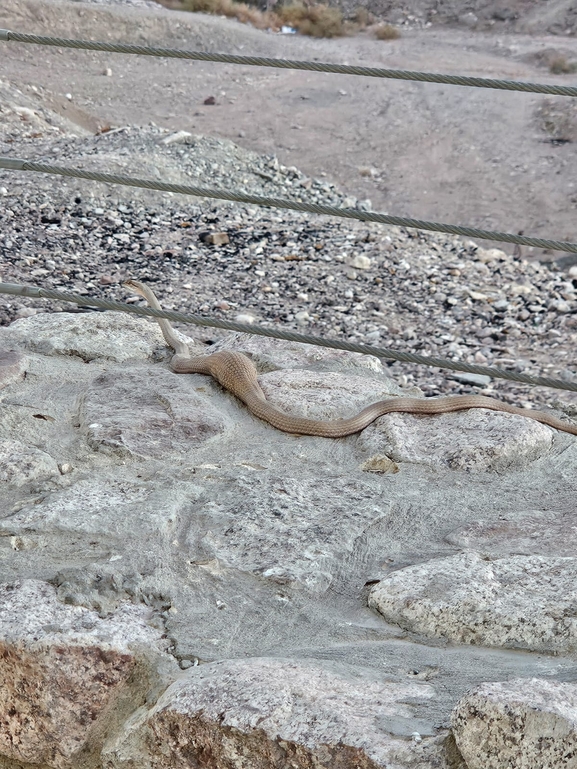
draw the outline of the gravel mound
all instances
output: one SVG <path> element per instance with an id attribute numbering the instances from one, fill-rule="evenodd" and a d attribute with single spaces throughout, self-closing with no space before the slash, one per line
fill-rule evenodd
<path id="1" fill-rule="evenodd" d="M 2 171 L 0 175 L 0 259 L 2 280 L 67 290 L 87 295 L 139 302 L 120 285 L 129 275 L 149 282 L 167 309 L 206 313 L 220 318 L 249 320 L 462 361 L 502 366 L 530 373 L 540 372 L 574 381 L 572 350 L 577 339 L 577 298 L 572 276 L 456 237 L 240 205 L 35 174 Z M 68 165 L 334 205 L 370 209 L 370 201 L 358 201 L 322 179 L 309 179 L 295 167 L 286 168 L 273 156 L 261 156 L 225 141 L 164 131 L 154 126 L 121 128 L 94 136 L 73 134 L 63 124 L 51 126 L 49 114 L 18 115 L 13 106 L 4 104 L 0 113 L 0 152 Z M 417 383 L 427 394 L 483 392 L 529 407 L 559 405 L 559 396 L 571 411 L 574 395 L 419 367 L 391 363 L 391 374 L 404 384 Z M 49 301 L 0 296 L 0 323 L 40 312 L 76 309 Z M 193 329 L 197 338 L 209 341 L 219 337 L 219 332 Z"/>

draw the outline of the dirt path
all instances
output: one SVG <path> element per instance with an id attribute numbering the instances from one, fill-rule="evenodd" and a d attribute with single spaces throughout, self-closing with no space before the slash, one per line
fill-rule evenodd
<path id="1" fill-rule="evenodd" d="M 371 199 L 374 209 L 396 214 L 577 241 L 575 220 L 577 160 L 571 143 L 554 144 L 534 116 L 544 96 L 291 71 L 239 67 L 51 49 L 4 43 L 0 76 L 22 86 L 35 83 L 53 91 L 52 107 L 88 126 L 156 123 L 165 127 L 226 138 L 259 152 L 276 153 L 283 164 L 295 165 L 311 176 L 324 175 L 357 197 Z M 567 38 L 491 35 L 460 30 L 413 30 L 394 42 L 381 42 L 362 36 L 328 41 L 268 34 L 224 19 L 152 9 L 13 0 L 5 0 L 0 11 L 0 26 L 17 30 L 98 39 L 111 39 L 286 58 L 300 58 L 571 84 L 572 75 L 553 76 L 537 62 L 541 52 L 556 48 L 577 59 L 577 41 Z M 569 98 L 556 97 L 563 110 L 572 109 Z M 217 98 L 214 106 L 202 104 L 209 95 Z"/>

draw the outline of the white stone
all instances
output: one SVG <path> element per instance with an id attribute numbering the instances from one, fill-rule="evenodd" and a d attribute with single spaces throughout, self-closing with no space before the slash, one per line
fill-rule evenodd
<path id="1" fill-rule="evenodd" d="M 133 359 L 148 359 L 157 347 L 166 345 L 157 323 L 143 318 L 132 317 L 122 313 L 109 312 L 105 313 L 74 314 L 70 313 L 45 314 L 15 321 L 8 329 L 8 338 L 22 345 L 28 349 L 46 355 L 59 355 L 76 356 L 88 361 L 102 358 L 118 362 Z"/>
<path id="2" fill-rule="evenodd" d="M 469 769 L 575 769 L 577 765 L 577 686 L 573 683 L 566 683 L 537 679 L 520 679 L 504 682 L 484 683 L 461 699 L 452 714 L 452 726 L 456 741 Z"/>
<path id="3" fill-rule="evenodd" d="M 161 140 L 161 143 L 165 145 L 169 145 L 177 143 L 183 143 L 193 135 L 190 132 L 183 130 L 173 133 Z"/>
<path id="4" fill-rule="evenodd" d="M 56 460 L 47 453 L 34 447 L 27 446 L 18 441 L 10 440 L 0 440 L 0 483 L 7 483 L 18 487 L 34 481 L 44 480 L 60 475 Z"/>
<path id="5" fill-rule="evenodd" d="M 369 605 L 381 613 L 387 621 L 395 623 L 406 629 L 431 637 L 441 637 L 461 643 L 534 650 L 544 652 L 568 652 L 577 650 L 577 620 L 574 609 L 577 598 L 577 558 L 567 557 L 517 556 L 489 559 L 471 551 L 457 555 L 433 560 L 399 570 L 379 582 L 370 592 Z"/>
<path id="6" fill-rule="evenodd" d="M 161 766 L 165 769 L 201 764 L 204 756 L 210 755 L 215 766 L 240 767 L 286 766 L 301 769 L 341 766 L 377 769 L 399 769 L 411 766 L 433 766 L 426 759 L 440 756 L 434 740 L 421 739 L 420 743 L 409 741 L 418 726 L 421 734 L 432 735 L 433 727 L 415 716 L 416 706 L 424 704 L 434 696 L 434 687 L 418 682 L 393 683 L 376 681 L 367 675 L 346 676 L 314 662 L 280 659 L 255 658 L 217 662 L 190 668 L 164 693 L 153 708 L 139 717 L 107 750 L 106 757 L 115 769 L 126 769 L 133 766 Z"/>
<path id="7" fill-rule="evenodd" d="M 358 269 L 367 270 L 371 268 L 372 262 L 370 258 L 362 254 L 358 254 L 353 257 L 348 263 L 351 267 Z"/>
<path id="8" fill-rule="evenodd" d="M 359 446 L 371 454 L 385 453 L 397 462 L 407 462 L 473 472 L 501 471 L 525 466 L 548 453 L 552 445 L 553 433 L 551 429 L 533 420 L 517 415 L 483 409 L 469 409 L 463 411 L 437 415 L 417 416 L 396 412 L 382 417 L 359 435 Z"/>

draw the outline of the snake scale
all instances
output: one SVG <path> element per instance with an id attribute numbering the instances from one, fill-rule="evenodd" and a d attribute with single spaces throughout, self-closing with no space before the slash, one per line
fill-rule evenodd
<path id="1" fill-rule="evenodd" d="M 577 435 L 577 426 L 540 411 L 529 411 L 488 397 L 477 395 L 453 396 L 434 398 L 397 397 L 373 403 L 352 417 L 330 421 L 311 419 L 286 414 L 267 401 L 257 379 L 257 371 L 251 360 L 244 354 L 232 351 L 222 351 L 207 355 L 191 357 L 187 345 L 178 338 L 167 319 L 157 319 L 167 344 L 176 351 L 170 363 L 172 370 L 177 373 L 198 373 L 210 375 L 226 389 L 242 401 L 254 415 L 282 431 L 295 434 L 337 438 L 360 432 L 379 417 L 392 412 L 401 412 L 425 415 L 441 414 L 473 408 L 480 408 L 520 415 L 537 421 L 556 429 Z M 139 281 L 131 279 L 123 284 L 146 299 L 150 306 L 160 311 L 161 307 L 151 288 Z"/>

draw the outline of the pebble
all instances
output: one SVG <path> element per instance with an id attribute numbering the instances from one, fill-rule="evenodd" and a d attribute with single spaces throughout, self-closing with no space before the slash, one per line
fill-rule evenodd
<path id="1" fill-rule="evenodd" d="M 491 381 L 491 377 L 483 375 L 467 373 L 460 373 L 452 375 L 455 380 L 464 384 L 468 384 L 472 385 L 476 387 L 486 387 Z"/>
<path id="2" fill-rule="evenodd" d="M 248 324 L 253 324 L 256 319 L 253 315 L 241 313 L 235 316 L 235 320 L 237 323 Z"/>
<path id="3" fill-rule="evenodd" d="M 213 233 L 210 233 L 201 239 L 207 244 L 212 245 L 219 246 L 228 244 L 230 242 L 228 234 L 225 232 L 217 232 Z"/>
<path id="4" fill-rule="evenodd" d="M 362 255 L 355 255 L 349 262 L 350 266 L 358 269 L 367 270 L 371 268 L 372 263 L 370 258 L 366 256 Z"/>

